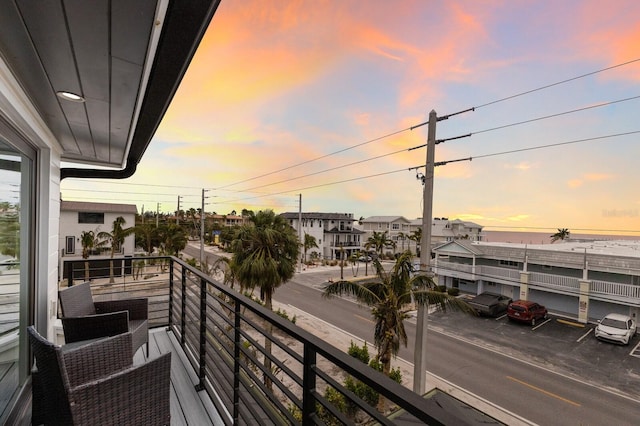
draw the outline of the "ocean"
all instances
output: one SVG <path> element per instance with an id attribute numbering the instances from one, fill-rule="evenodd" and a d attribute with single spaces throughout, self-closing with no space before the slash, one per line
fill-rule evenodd
<path id="1" fill-rule="evenodd" d="M 551 244 L 551 236 L 555 232 L 531 232 L 509 231 L 502 231 L 482 230 L 483 242 L 501 242 L 527 244 Z M 613 235 L 576 233 L 570 232 L 570 240 L 584 239 L 611 240 L 640 240 L 640 235 Z"/>

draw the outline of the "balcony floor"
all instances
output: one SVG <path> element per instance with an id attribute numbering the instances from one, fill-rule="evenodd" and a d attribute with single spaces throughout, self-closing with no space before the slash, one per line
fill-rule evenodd
<path id="1" fill-rule="evenodd" d="M 149 349 L 151 359 L 167 352 L 172 352 L 171 369 L 171 425 L 222 425 L 223 423 L 208 395 L 205 391 L 197 392 L 194 388 L 198 381 L 196 374 L 189 364 L 184 353 L 174 336 L 163 327 L 151 329 L 149 336 Z M 145 363 L 142 347 L 134 356 L 134 364 Z"/>

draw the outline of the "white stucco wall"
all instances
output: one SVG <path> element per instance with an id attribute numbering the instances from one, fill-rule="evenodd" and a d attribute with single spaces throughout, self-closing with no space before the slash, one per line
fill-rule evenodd
<path id="1" fill-rule="evenodd" d="M 59 219 L 60 226 L 59 231 L 58 249 L 60 254 L 64 254 L 63 257 L 68 258 L 81 258 L 82 252 L 82 246 L 80 238 L 83 231 L 92 231 L 96 233 L 103 232 L 111 232 L 114 220 L 121 215 L 126 221 L 124 228 L 135 226 L 135 215 L 128 213 L 104 212 L 104 224 L 84 224 L 78 223 L 78 211 L 61 211 Z M 131 235 L 125 238 L 122 255 L 133 255 L 135 248 L 135 236 Z M 64 253 L 64 251 L 67 236 L 75 236 L 75 250 L 73 254 Z"/>

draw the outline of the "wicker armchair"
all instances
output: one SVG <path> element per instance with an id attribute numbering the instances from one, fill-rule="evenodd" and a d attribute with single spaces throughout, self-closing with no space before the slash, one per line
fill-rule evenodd
<path id="1" fill-rule="evenodd" d="M 66 343 L 70 343 L 102 337 L 112 336 L 131 331 L 133 340 L 133 346 L 132 357 L 139 347 L 146 343 L 146 353 L 149 354 L 148 339 L 148 302 L 147 298 L 105 301 L 93 301 L 89 282 L 75 285 L 59 291 L 59 297 L 62 314 L 62 322 Z"/>
<path id="2" fill-rule="evenodd" d="M 33 373 L 33 395 L 32 424 L 61 425 L 79 424 L 112 425 L 159 425 L 170 424 L 170 375 L 171 353 L 167 353 L 144 364 L 134 367 L 130 356 L 132 341 L 132 333 L 76 344 L 59 346 L 49 343 L 31 325 L 28 329 L 29 338 L 36 361 L 36 369 Z"/>

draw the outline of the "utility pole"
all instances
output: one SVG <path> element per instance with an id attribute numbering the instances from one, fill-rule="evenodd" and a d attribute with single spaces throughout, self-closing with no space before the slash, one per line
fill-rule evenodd
<path id="1" fill-rule="evenodd" d="M 180 206 L 180 201 L 182 197 L 178 195 L 177 202 L 176 220 L 176 225 L 179 225 Z"/>
<path id="2" fill-rule="evenodd" d="M 205 213 L 205 189 L 202 189 L 201 210 L 200 221 L 201 219 L 200 240 L 200 268 L 202 268 L 204 257 L 204 229 L 205 219 L 204 221 Z"/>
<path id="3" fill-rule="evenodd" d="M 159 212 L 160 204 L 158 201 L 157 205 L 156 216 L 156 228 L 158 228 L 159 224 Z"/>
<path id="4" fill-rule="evenodd" d="M 431 261 L 431 246 L 432 220 L 435 154 L 437 114 L 433 109 L 429 115 L 426 160 L 426 167 L 423 185 L 423 204 L 422 227 L 421 249 L 420 260 L 420 274 L 426 275 L 432 278 L 433 276 L 430 265 Z M 425 381 L 426 359 L 426 334 L 427 328 L 428 306 L 419 306 L 417 314 L 416 340 L 414 350 L 414 366 L 413 391 L 420 395 L 424 395 L 426 388 Z"/>
<path id="5" fill-rule="evenodd" d="M 302 226 L 302 195 L 300 192 L 299 197 L 299 201 L 298 224 L 298 232 L 301 249 L 299 269 L 299 272 L 303 271 L 302 270 L 302 264 L 304 260 L 303 258 L 304 254 L 304 241 L 301 228 Z"/>

